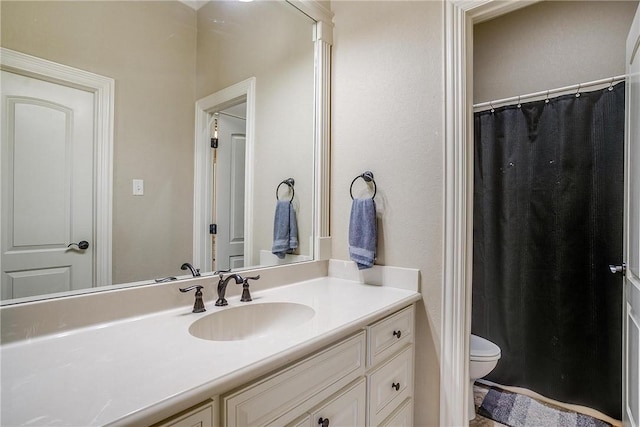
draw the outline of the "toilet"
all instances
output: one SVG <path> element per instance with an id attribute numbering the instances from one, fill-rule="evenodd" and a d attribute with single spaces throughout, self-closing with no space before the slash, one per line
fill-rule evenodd
<path id="1" fill-rule="evenodd" d="M 469 373 L 470 381 L 468 407 L 468 419 L 471 420 L 475 418 L 475 413 L 473 393 L 473 386 L 475 381 L 489 374 L 495 367 L 501 356 L 501 350 L 497 345 L 490 341 L 481 337 L 471 334 L 470 337 L 470 354 Z"/>

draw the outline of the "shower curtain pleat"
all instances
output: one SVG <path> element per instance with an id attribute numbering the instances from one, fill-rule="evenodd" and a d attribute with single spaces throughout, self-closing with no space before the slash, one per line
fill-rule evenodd
<path id="1" fill-rule="evenodd" d="M 595 408 L 617 419 L 621 417 L 622 278 L 609 272 L 608 265 L 621 263 L 623 242 L 624 148 L 624 82 L 610 90 L 600 90 L 535 102 L 475 113 L 473 302 L 472 332 L 496 343 L 503 352 L 496 369 L 486 378 L 500 384 L 524 387 L 556 400 Z"/>

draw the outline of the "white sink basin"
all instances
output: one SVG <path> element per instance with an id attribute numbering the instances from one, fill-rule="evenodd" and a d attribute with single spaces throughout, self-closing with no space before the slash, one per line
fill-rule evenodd
<path id="1" fill-rule="evenodd" d="M 270 303 L 258 303 L 236 306 L 212 313 L 193 322 L 189 328 L 190 334 L 198 338 L 216 341 L 229 341 L 259 338 L 297 327 L 309 320 L 315 315 L 315 311 L 310 307 L 302 304 L 283 302 L 274 302 Z"/>

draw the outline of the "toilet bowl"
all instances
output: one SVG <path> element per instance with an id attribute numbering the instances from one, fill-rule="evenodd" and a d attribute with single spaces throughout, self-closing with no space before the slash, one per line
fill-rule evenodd
<path id="1" fill-rule="evenodd" d="M 501 351 L 499 347 L 492 342 L 483 338 L 472 334 L 470 337 L 470 355 L 469 372 L 470 382 L 468 402 L 468 420 L 475 419 L 475 411 L 473 393 L 473 386 L 475 381 L 489 374 L 496 366 L 501 356 Z"/>

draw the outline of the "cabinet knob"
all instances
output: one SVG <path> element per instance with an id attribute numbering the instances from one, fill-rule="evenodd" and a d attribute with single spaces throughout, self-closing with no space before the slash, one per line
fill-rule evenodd
<path id="1" fill-rule="evenodd" d="M 328 418 L 321 418 L 323 417 L 319 418 L 318 423 L 320 425 L 323 427 L 329 427 L 330 423 Z"/>
<path id="2" fill-rule="evenodd" d="M 399 339 L 401 338 L 401 334 L 402 334 L 400 330 L 396 331 L 394 329 L 393 334 L 393 335 L 397 337 Z"/>
<path id="3" fill-rule="evenodd" d="M 400 385 L 400 383 L 392 383 L 392 388 L 393 388 L 397 391 L 399 391 Z"/>

